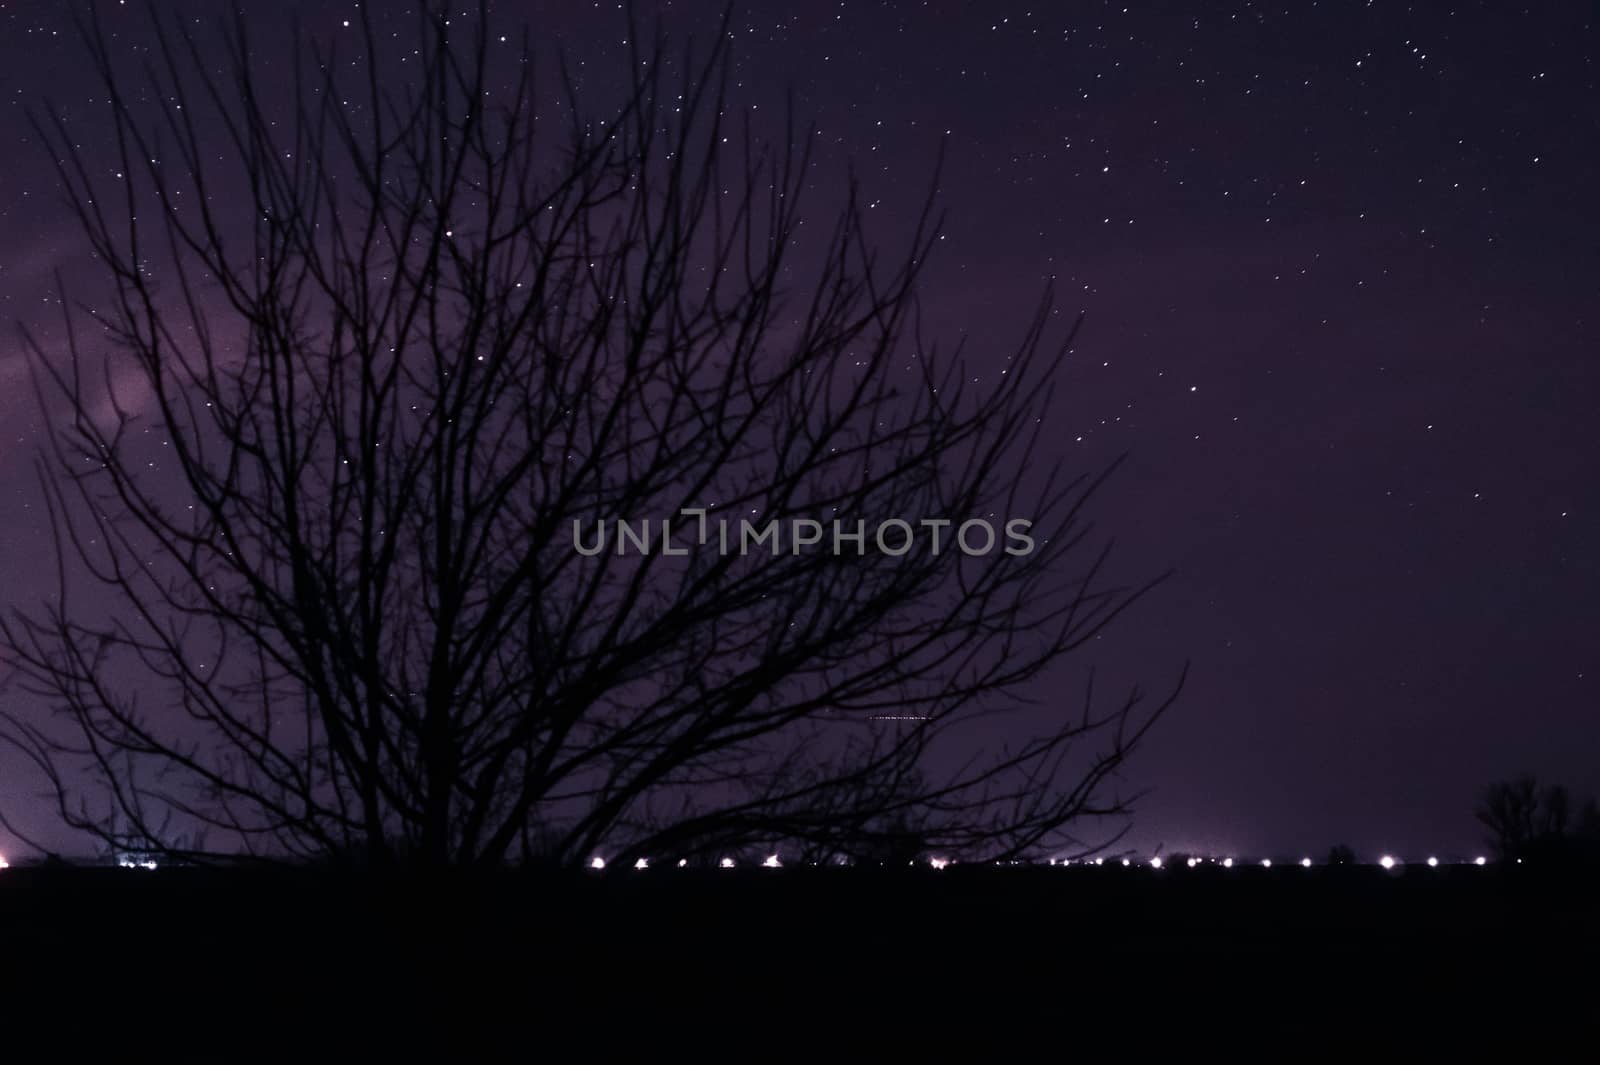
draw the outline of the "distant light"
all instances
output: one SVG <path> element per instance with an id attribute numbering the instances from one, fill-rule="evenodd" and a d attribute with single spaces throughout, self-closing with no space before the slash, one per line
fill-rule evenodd
<path id="1" fill-rule="evenodd" d="M 634 864 L 634 869 L 642 871 L 648 868 L 649 863 L 647 858 L 640 857 Z"/>
<path id="2" fill-rule="evenodd" d="M 1123 867 L 1128 867 L 1131 863 L 1129 859 L 1125 858 L 1122 861 Z"/>
<path id="3" fill-rule="evenodd" d="M 774 854 L 765 859 L 762 864 L 765 868 L 781 868 L 781 863 L 778 855 Z"/>
<path id="4" fill-rule="evenodd" d="M 930 864 L 934 870 L 944 870 L 950 863 L 949 859 L 940 857 L 935 857 L 930 859 Z"/>
<path id="5" fill-rule="evenodd" d="M 1437 867 L 1439 863 L 1437 857 L 1430 856 L 1427 860 L 1427 865 L 1430 867 Z"/>
<path id="6" fill-rule="evenodd" d="M 7 860 L 2 856 L 0 856 L 0 869 L 4 869 L 9 868 L 9 864 Z"/>
<path id="7" fill-rule="evenodd" d="M 1192 857 L 1187 860 L 1187 866 L 1190 868 L 1194 868 L 1198 863 L 1198 859 Z"/>
<path id="8" fill-rule="evenodd" d="M 1300 864 L 1305 868 L 1311 868 L 1313 864 L 1312 859 L 1308 857 L 1302 859 Z"/>
<path id="9" fill-rule="evenodd" d="M 1103 858 L 1096 858 L 1093 863 L 1097 866 L 1101 866 L 1103 863 Z"/>
<path id="10" fill-rule="evenodd" d="M 1057 864 L 1055 859 L 1051 858 L 1048 862 L 1049 865 L 1053 867 Z"/>
<path id="11" fill-rule="evenodd" d="M 603 858 L 596 856 L 590 861 L 590 867 L 595 870 L 601 870 L 605 868 L 606 864 Z"/>
<path id="12" fill-rule="evenodd" d="M 735 864 L 733 859 L 729 858 L 723 858 L 719 863 L 719 867 L 726 869 L 733 868 Z"/>
<path id="13" fill-rule="evenodd" d="M 1223 859 L 1222 864 L 1225 868 L 1231 868 L 1233 864 L 1232 857 Z"/>
<path id="14" fill-rule="evenodd" d="M 677 868 L 685 868 L 687 865 L 687 859 L 680 859 L 677 864 Z"/>
<path id="15" fill-rule="evenodd" d="M 1486 865 L 1486 858 L 1481 856 L 1474 858 L 1474 864 L 1478 866 L 1482 866 Z"/>
<path id="16" fill-rule="evenodd" d="M 1151 868 L 1160 869 L 1163 863 L 1161 857 L 1153 857 L 1150 861 Z"/>
<path id="17" fill-rule="evenodd" d="M 1392 869 L 1396 865 L 1396 860 L 1392 857 L 1388 855 L 1383 855 L 1378 863 L 1386 870 Z"/>

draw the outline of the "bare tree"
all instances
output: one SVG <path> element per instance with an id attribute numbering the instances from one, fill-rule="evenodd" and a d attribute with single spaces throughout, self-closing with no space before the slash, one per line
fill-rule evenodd
<path id="1" fill-rule="evenodd" d="M 1567 836 L 1570 802 L 1566 789 L 1557 784 L 1540 789 L 1537 779 L 1530 773 L 1512 779 L 1493 783 L 1484 789 L 1476 814 L 1477 820 L 1491 832 L 1488 841 L 1502 859 L 1511 859 L 1527 854 L 1534 848 L 1559 846 Z"/>
<path id="2" fill-rule="evenodd" d="M 225 71 L 187 25 L 168 27 L 147 70 L 130 77 L 91 16 L 84 26 L 109 105 L 115 164 L 82 149 L 54 113 L 38 120 L 111 295 L 67 306 L 64 342 L 28 336 L 43 404 L 68 411 L 41 471 L 61 557 L 59 594 L 44 608 L 15 611 L 0 631 L 14 689 L 4 737 L 48 774 L 64 820 L 110 844 L 199 859 L 236 852 L 277 860 L 335 855 L 436 864 L 714 854 L 768 840 L 823 854 L 928 852 L 1001 859 L 1078 845 L 1075 825 L 1128 811 L 1117 772 L 1174 697 L 1051 695 L 1048 729 L 999 743 L 1026 690 L 1152 586 L 1105 583 L 1107 550 L 1084 510 L 1106 472 L 1076 476 L 1032 462 L 1057 365 L 1072 339 L 1045 298 L 1012 347 L 969 361 L 922 336 L 915 287 L 938 236 L 932 200 L 899 257 L 873 249 L 853 190 L 823 228 L 802 224 L 813 138 L 790 123 L 769 143 L 727 107 L 726 25 L 706 55 L 643 46 L 636 30 L 624 90 L 588 110 L 564 69 L 547 84 L 526 37 L 514 57 L 476 20 L 423 11 L 406 64 L 380 70 L 382 48 L 362 6 L 363 63 L 296 40 L 297 66 L 266 87 L 245 25 L 225 28 Z M 714 530 L 815 521 L 847 538 L 724 551 Z M 964 521 L 1031 519 L 1032 552 L 972 551 L 955 538 Z M 894 517 L 912 525 L 913 549 L 875 539 L 873 527 Z M 655 549 L 630 551 L 617 521 L 649 520 Z"/>

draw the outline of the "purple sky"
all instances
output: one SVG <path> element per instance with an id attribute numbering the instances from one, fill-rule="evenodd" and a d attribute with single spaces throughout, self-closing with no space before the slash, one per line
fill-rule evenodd
<path id="1" fill-rule="evenodd" d="M 1132 767 L 1130 785 L 1153 788 L 1131 840 L 1141 847 L 1320 854 L 1333 842 L 1410 854 L 1474 851 L 1473 796 L 1483 782 L 1526 769 L 1586 792 L 1600 791 L 1599 427 L 1600 109 L 1590 3 L 1409 5 L 1393 3 L 847 3 L 740 5 L 736 101 L 781 114 L 784 86 L 821 128 L 820 185 L 856 167 L 887 241 L 911 222 L 939 141 L 949 150 L 941 200 L 951 216 L 924 294 L 946 336 L 965 331 L 978 362 L 988 336 L 1012 342 L 1046 279 L 1054 276 L 1061 308 L 1088 313 L 1054 417 L 1053 451 L 1090 467 L 1132 451 L 1099 507 L 1129 577 L 1177 566 L 1178 576 L 1110 631 L 1099 659 L 1113 678 L 1159 686 L 1187 658 L 1195 664 L 1187 695 Z M 85 283 L 95 275 L 24 114 L 51 97 L 88 140 L 104 127 L 89 107 L 93 87 L 60 4 L 38 1 L 0 4 L 0 312 L 31 323 L 50 313 L 51 272 Z M 0 342 L 0 585 L 9 604 L 37 598 L 50 557 L 33 481 L 40 425 L 12 330 Z M 590 88 L 615 83 L 623 16 L 613 4 L 498 6 L 509 33 L 528 15 L 571 49 Z M 292 7 L 312 34 L 335 38 L 351 5 L 246 3 L 271 47 Z M 658 7 L 670 34 L 706 31 L 721 5 L 682 2 Z M 129 49 L 149 42 L 141 3 L 106 7 Z M 31 824 L 27 781 L 0 756 L 0 798 Z"/>

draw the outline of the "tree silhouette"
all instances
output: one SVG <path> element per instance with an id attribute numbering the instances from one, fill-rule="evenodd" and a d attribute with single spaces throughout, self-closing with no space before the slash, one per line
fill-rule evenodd
<path id="1" fill-rule="evenodd" d="M 775 838 L 824 854 L 940 852 L 1003 859 L 1063 846 L 1081 820 L 1127 812 L 1113 777 L 1175 695 L 1057 698 L 1044 731 L 1001 745 L 995 730 L 1047 668 L 1091 639 L 1152 585 L 1105 582 L 1107 550 L 1084 511 L 1101 479 L 1032 462 L 1052 381 L 1076 325 L 1057 336 L 1047 295 L 1013 346 L 969 363 L 922 335 L 915 287 L 938 237 L 931 199 L 899 257 L 870 244 L 853 186 L 826 226 L 802 225 L 813 141 L 790 122 L 772 142 L 729 113 L 726 24 L 703 56 L 630 40 L 627 85 L 591 106 L 563 67 L 549 77 L 529 46 L 497 48 L 486 22 L 422 11 L 405 65 L 389 65 L 363 6 L 360 63 L 298 38 L 292 72 L 267 85 L 243 21 L 225 27 L 222 64 L 189 24 L 167 26 L 145 72 L 130 76 L 91 14 L 83 27 L 108 102 L 114 164 L 91 154 L 53 112 L 36 121 L 109 287 L 108 297 L 64 304 L 64 340 L 25 334 L 45 407 L 65 413 L 41 472 L 61 561 L 57 596 L 0 626 L 12 684 L 32 697 L 5 714 L 5 739 L 47 774 L 64 821 L 120 848 L 130 840 L 193 860 L 225 854 L 443 864 L 709 854 Z M 827 549 L 721 550 L 711 529 L 742 520 L 868 529 Z M 951 546 L 963 521 L 1031 519 L 1032 553 L 971 552 Z M 916 525 L 917 547 L 896 553 L 870 530 L 890 517 Z M 628 551 L 616 521 L 648 520 L 657 549 Z M 606 521 L 619 537 L 596 555 L 580 550 Z M 925 535 L 948 518 L 942 552 Z"/>
<path id="2" fill-rule="evenodd" d="M 1531 856 L 1558 861 L 1593 860 L 1600 851 L 1600 809 L 1593 798 L 1585 799 L 1574 817 L 1572 799 L 1567 789 L 1559 784 L 1541 787 L 1535 775 L 1523 774 L 1511 779 L 1492 783 L 1484 789 L 1475 816 L 1490 832 L 1487 841 L 1501 859 L 1508 860 Z"/>
<path id="3" fill-rule="evenodd" d="M 1494 782 L 1484 789 L 1476 814 L 1477 818 L 1491 833 L 1487 841 L 1501 859 L 1511 859 L 1525 855 L 1536 846 L 1560 840 L 1566 835 L 1570 802 L 1565 789 L 1558 785 L 1541 788 L 1533 774 L 1525 774 L 1509 780 Z"/>

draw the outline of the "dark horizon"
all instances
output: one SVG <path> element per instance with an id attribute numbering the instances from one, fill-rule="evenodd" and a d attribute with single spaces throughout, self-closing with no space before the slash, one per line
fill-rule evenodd
<path id="1" fill-rule="evenodd" d="M 896 247 L 914 220 L 933 156 L 947 152 L 939 202 L 950 214 L 922 295 L 935 335 L 965 335 L 976 367 L 991 335 L 1009 349 L 1049 278 L 1063 314 L 1086 314 L 1056 405 L 1047 449 L 1083 469 L 1131 454 L 1094 509 L 1097 527 L 1118 537 L 1117 574 L 1133 581 L 1175 566 L 1177 575 L 1030 694 L 1042 701 L 1092 663 L 1112 682 L 1159 689 L 1185 659 L 1194 662 L 1186 691 L 1124 773 L 1127 791 L 1150 789 L 1121 845 L 1132 850 L 1323 858 L 1332 844 L 1411 858 L 1485 853 L 1473 808 L 1482 785 L 1528 770 L 1579 795 L 1600 793 L 1597 675 L 1600 515 L 1596 310 L 1600 310 L 1600 155 L 1592 6 L 1555 4 L 1522 14 L 1479 3 L 1437 13 L 1364 6 L 1091 5 L 1053 13 L 1023 4 L 835 5 L 802 11 L 746 2 L 734 19 L 735 102 L 782 114 L 784 85 L 793 85 L 796 113 L 820 126 L 818 175 L 841 179 L 855 165 L 879 243 Z M 88 143 L 107 132 L 68 15 L 53 4 L 26 1 L 3 9 L 6 170 L 0 189 L 0 311 L 31 326 L 54 319 L 53 274 L 82 290 L 99 279 L 24 112 L 50 99 Z M 0 492 L 12 514 L 0 534 L 0 581 L 9 607 L 36 601 L 54 577 L 32 462 L 44 431 L 14 332 L 0 347 L 0 417 L 15 430 L 0 457 Z M 623 17 L 613 8 L 495 4 L 510 33 L 526 18 L 560 39 L 597 92 L 614 83 Z M 282 54 L 291 7 L 311 36 L 336 41 L 346 4 L 245 5 L 264 55 Z M 47 838 L 50 816 L 10 750 L 0 754 L 0 805 Z M 710 31 L 720 3 L 663 6 L 662 27 L 675 41 Z M 140 4 L 105 6 L 118 42 L 140 49 L 152 41 Z M 0 831 L 0 853 L 15 861 L 25 849 Z M 404 5 L 376 4 L 379 20 L 398 17 Z"/>

